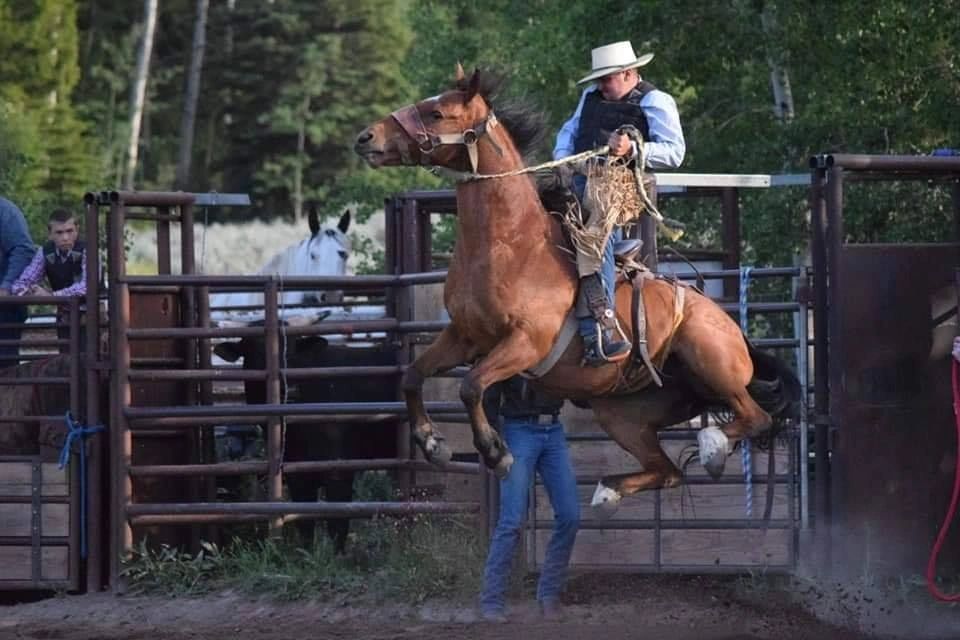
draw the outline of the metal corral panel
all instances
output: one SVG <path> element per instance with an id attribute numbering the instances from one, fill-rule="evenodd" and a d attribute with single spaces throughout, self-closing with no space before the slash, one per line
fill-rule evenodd
<path id="1" fill-rule="evenodd" d="M 39 456 L 2 456 L 0 460 L 0 590 L 60 589 L 75 590 L 79 584 L 79 537 L 78 533 L 79 495 L 75 474 L 69 472 L 77 465 L 69 465 L 68 469 L 61 470 L 56 463 L 42 462 Z"/>
<path id="2" fill-rule="evenodd" d="M 949 500 L 956 446 L 951 396 L 950 349 L 956 326 L 956 293 L 954 277 L 958 254 L 957 245 L 845 245 L 840 252 L 839 295 L 834 294 L 837 333 L 831 338 L 830 365 L 831 412 L 835 434 L 832 462 L 833 565 L 860 575 L 866 570 L 920 573 Z M 947 544 L 941 562 L 960 567 L 960 547 Z"/>

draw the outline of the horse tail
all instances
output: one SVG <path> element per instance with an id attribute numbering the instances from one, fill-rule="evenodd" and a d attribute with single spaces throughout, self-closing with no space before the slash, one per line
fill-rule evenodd
<path id="1" fill-rule="evenodd" d="M 788 420 L 799 420 L 803 396 L 802 386 L 794 371 L 780 359 L 758 349 L 748 342 L 748 348 L 754 367 L 754 376 L 747 388 L 751 396 L 774 419 L 770 435 L 773 435 L 782 428 Z"/>

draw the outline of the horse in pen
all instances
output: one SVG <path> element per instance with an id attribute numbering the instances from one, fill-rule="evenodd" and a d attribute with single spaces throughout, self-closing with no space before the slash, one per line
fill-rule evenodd
<path id="1" fill-rule="evenodd" d="M 776 420 L 789 418 L 797 407 L 801 389 L 795 375 L 781 362 L 752 348 L 736 323 L 717 304 L 693 288 L 654 275 L 642 268 L 617 284 L 617 311 L 633 308 L 633 314 L 618 313 L 618 321 L 636 345 L 646 342 L 654 370 L 637 356 L 595 368 L 582 366 L 583 344 L 562 330 L 572 314 L 577 292 L 576 271 L 561 222 L 547 211 L 523 158 L 541 133 L 536 116 L 528 106 L 504 103 L 497 96 L 499 81 L 492 73 L 477 70 L 468 79 L 459 67 L 453 89 L 398 110 L 364 129 L 356 139 L 354 149 L 373 168 L 404 165 L 440 168 L 457 173 L 457 237 L 443 296 L 451 323 L 406 372 L 403 384 L 414 437 L 428 459 L 441 464 L 450 458 L 450 451 L 425 411 L 421 392 L 424 379 L 461 364 L 473 364 L 459 391 L 470 417 L 475 446 L 489 468 L 502 477 L 508 473 L 513 459 L 499 434 L 489 425 L 480 401 L 489 385 L 536 368 L 536 383 L 551 392 L 591 406 L 601 427 L 644 467 L 640 472 L 602 477 L 592 504 L 612 513 L 623 497 L 644 490 L 680 485 L 683 474 L 660 446 L 656 431 L 711 411 L 728 411 L 733 417 L 727 424 L 702 428 L 698 438 L 701 462 L 714 477 L 722 473 L 726 459 L 739 441 L 766 433 Z M 653 381 L 662 370 L 662 386 Z"/>

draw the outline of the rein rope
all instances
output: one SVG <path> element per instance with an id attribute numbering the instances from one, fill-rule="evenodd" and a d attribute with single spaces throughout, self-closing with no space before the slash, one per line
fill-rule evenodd
<path id="1" fill-rule="evenodd" d="M 744 479 L 745 499 L 745 514 L 747 518 L 752 518 L 753 510 L 752 452 L 750 438 L 743 438 L 741 445 L 741 459 Z M 748 330 L 748 292 L 752 267 L 740 267 L 739 315 L 740 327 L 745 336 Z M 775 452 L 771 450 L 768 455 L 773 456 Z"/>
<path id="2" fill-rule="evenodd" d="M 456 183 L 461 183 L 506 178 L 535 173 L 562 166 L 582 164 L 597 157 L 609 155 L 610 148 L 607 144 L 595 149 L 511 171 L 491 174 L 481 174 L 474 171 L 469 172 L 459 171 L 440 166 L 424 166 L 426 170 L 437 176 L 450 179 Z M 682 230 L 671 227 L 652 201 L 644 185 L 642 167 L 646 166 L 647 153 L 642 135 L 635 127 L 628 125 L 620 129 L 621 133 L 628 136 L 636 145 L 638 157 L 634 167 L 634 173 L 637 191 L 645 211 L 655 219 L 661 231 L 672 241 L 678 240 L 683 234 Z"/>

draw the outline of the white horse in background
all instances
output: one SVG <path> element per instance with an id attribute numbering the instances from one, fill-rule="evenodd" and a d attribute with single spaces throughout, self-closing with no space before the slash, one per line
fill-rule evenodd
<path id="1" fill-rule="evenodd" d="M 352 247 L 350 238 L 346 235 L 351 219 L 349 210 L 345 211 L 335 227 L 321 228 L 316 208 L 311 207 L 308 217 L 310 236 L 299 243 L 288 247 L 272 258 L 255 275 L 304 276 L 341 276 L 346 274 L 347 263 Z M 227 320 L 240 320 L 247 322 L 263 319 L 264 291 L 230 292 L 213 294 L 210 299 L 211 319 L 216 322 Z M 337 302 L 343 301 L 342 291 L 284 291 L 281 279 L 281 293 L 278 300 L 280 307 L 309 304 Z M 230 310 L 229 307 L 259 307 Z M 290 309 L 290 313 L 303 313 L 303 311 Z M 283 309 L 280 315 L 288 315 Z"/>

